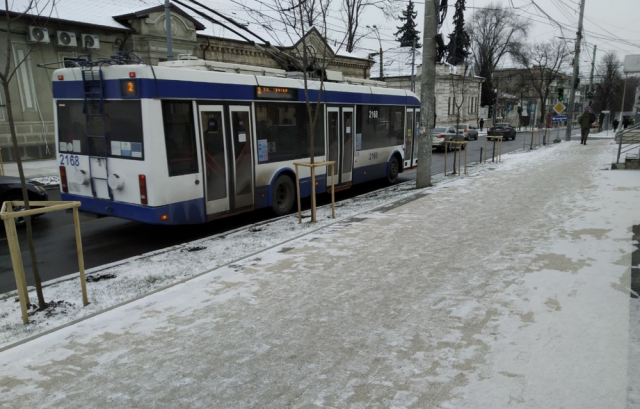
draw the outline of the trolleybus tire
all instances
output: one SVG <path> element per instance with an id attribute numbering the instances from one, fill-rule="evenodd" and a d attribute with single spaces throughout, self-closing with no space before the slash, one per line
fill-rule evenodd
<path id="1" fill-rule="evenodd" d="M 389 169 L 387 177 L 387 180 L 389 184 L 394 184 L 398 182 L 398 177 L 400 170 L 399 164 L 398 160 L 396 156 L 393 156 L 390 161 L 389 164 Z"/>
<path id="2" fill-rule="evenodd" d="M 295 186 L 291 178 L 286 175 L 279 175 L 273 186 L 272 201 L 272 208 L 275 214 L 279 216 L 290 213 L 294 204 L 296 196 Z"/>

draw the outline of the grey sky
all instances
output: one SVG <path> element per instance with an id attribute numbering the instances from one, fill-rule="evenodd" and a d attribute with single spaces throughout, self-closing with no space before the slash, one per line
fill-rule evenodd
<path id="1" fill-rule="evenodd" d="M 638 20 L 640 13 L 640 0 L 586 0 L 584 27 L 586 41 L 583 42 L 581 61 L 581 76 L 590 70 L 593 46 L 598 45 L 597 62 L 606 51 L 615 51 L 622 60 L 626 54 L 640 54 L 640 24 Z M 531 0 L 511 0 L 519 14 L 531 21 L 533 27 L 526 41 L 547 41 L 553 38 L 562 36 L 560 28 L 549 20 L 544 14 L 536 9 Z M 576 38 L 577 24 L 579 13 L 579 0 L 533 0 L 536 4 L 557 21 L 563 25 L 564 35 L 572 39 Z M 393 41 L 393 35 L 400 22 L 396 19 L 385 20 L 383 13 L 377 10 L 371 10 L 367 13 L 366 20 L 381 27 L 384 49 L 397 47 L 398 43 Z M 474 9 L 487 6 L 492 2 L 498 2 L 508 7 L 512 4 L 510 0 L 467 0 L 466 23 L 471 24 Z M 448 34 L 452 28 L 453 6 L 456 0 L 449 0 L 450 6 L 446 22 L 441 29 L 444 34 Z M 379 49 L 378 41 L 372 34 L 359 43 L 362 48 Z M 418 29 L 422 32 L 424 1 L 417 0 L 416 8 L 418 15 Z M 567 44 L 573 49 L 575 44 L 571 41 Z M 619 38 L 631 44 L 626 44 L 615 38 Z M 391 52 L 388 58 L 394 58 Z M 401 64 L 402 60 L 394 63 Z"/>

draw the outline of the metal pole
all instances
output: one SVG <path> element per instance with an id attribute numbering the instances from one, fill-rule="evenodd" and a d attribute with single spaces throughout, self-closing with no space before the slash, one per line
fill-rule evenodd
<path id="1" fill-rule="evenodd" d="M 620 120 L 620 125 L 622 126 L 623 117 L 624 105 L 626 94 L 627 82 L 628 74 L 625 74 L 625 80 L 624 85 L 622 102 L 621 104 L 620 117 L 619 122 Z"/>
<path id="2" fill-rule="evenodd" d="M 415 69 L 415 53 L 416 43 L 416 39 L 414 36 L 412 51 L 412 57 L 411 76 L 411 91 L 414 92 L 415 90 L 415 75 L 414 77 Z"/>
<path id="3" fill-rule="evenodd" d="M 172 42 L 172 30 L 171 25 L 170 0 L 166 0 L 164 5 L 165 9 L 165 25 L 166 31 L 167 53 L 167 61 L 173 61 Z"/>
<path id="4" fill-rule="evenodd" d="M 498 81 L 496 95 L 496 100 L 494 104 L 494 108 L 493 113 L 494 113 L 493 118 L 493 122 L 492 126 L 495 127 L 497 114 L 497 110 L 499 105 L 499 96 L 500 84 L 502 73 L 502 71 L 500 71 Z"/>
<path id="5" fill-rule="evenodd" d="M 593 83 L 594 77 L 595 63 L 596 59 L 597 45 L 594 45 L 593 55 L 591 71 L 590 76 L 590 80 L 589 91 L 593 93 Z M 592 100 L 590 98 L 589 102 L 589 106 L 593 105 L 592 104 Z"/>
<path id="6" fill-rule="evenodd" d="M 585 0 L 581 0 L 580 14 L 575 49 L 572 80 L 571 83 L 571 88 L 569 105 L 568 110 L 568 118 L 565 137 L 565 141 L 571 141 L 572 124 L 574 113 L 575 98 L 576 90 L 574 85 L 579 73 L 579 68 L 581 44 L 582 36 L 585 5 Z M 556 143 L 561 141 L 557 140 Z"/>

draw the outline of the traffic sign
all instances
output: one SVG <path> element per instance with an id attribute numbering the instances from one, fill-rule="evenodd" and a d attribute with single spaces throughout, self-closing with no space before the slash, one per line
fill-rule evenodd
<path id="1" fill-rule="evenodd" d="M 566 108 L 565 104 L 559 103 L 553 107 L 554 111 L 558 114 L 561 114 Z"/>
<path id="2" fill-rule="evenodd" d="M 566 122 L 567 120 L 567 116 L 552 116 L 551 119 L 552 122 Z"/>

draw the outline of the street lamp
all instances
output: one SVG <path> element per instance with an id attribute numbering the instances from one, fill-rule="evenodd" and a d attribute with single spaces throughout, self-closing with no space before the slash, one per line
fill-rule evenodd
<path id="1" fill-rule="evenodd" d="M 379 41 L 380 69 L 380 78 L 382 81 L 383 77 L 383 53 L 381 39 L 378 28 L 376 25 L 371 26 L 367 25 L 366 27 L 374 32 Z"/>

